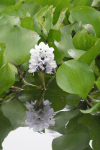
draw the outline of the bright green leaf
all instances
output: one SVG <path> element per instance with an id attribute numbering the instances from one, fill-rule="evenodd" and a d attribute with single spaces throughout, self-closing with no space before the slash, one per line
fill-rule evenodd
<path id="1" fill-rule="evenodd" d="M 0 69 L 2 66 L 6 61 L 5 52 L 4 51 L 5 47 L 5 43 L 0 43 Z"/>
<path id="2" fill-rule="evenodd" d="M 16 2 L 16 0 L 0 0 L 0 6 L 1 4 L 10 5 L 14 5 Z"/>
<path id="3" fill-rule="evenodd" d="M 87 52 L 83 54 L 79 59 L 80 60 L 84 62 L 88 65 L 90 65 L 92 62 L 97 56 L 100 52 L 100 39 L 98 40 L 97 40 L 93 47 L 92 47 L 87 51 L 85 51 Z"/>
<path id="4" fill-rule="evenodd" d="M 92 47 L 93 47 L 93 46 L 97 40 L 98 38 L 93 36 L 89 34 L 88 34 L 86 30 L 82 30 L 82 31 L 77 32 L 73 38 L 73 44 L 76 49 L 85 50 L 86 51 Z"/>
<path id="5" fill-rule="evenodd" d="M 19 25 L 26 29 L 34 31 L 33 24 L 33 18 L 31 17 L 26 17 L 21 19 L 21 24 Z"/>
<path id="6" fill-rule="evenodd" d="M 2 94 L 5 90 L 9 88 L 13 85 L 15 81 L 15 77 L 14 73 L 11 68 L 11 64 L 10 66 L 8 62 L 7 64 L 3 65 L 0 70 L 0 94 Z"/>
<path id="7" fill-rule="evenodd" d="M 96 84 L 100 91 L 100 76 L 96 82 Z"/>
<path id="8" fill-rule="evenodd" d="M 30 57 L 30 50 L 32 47 L 33 49 L 35 45 L 38 40 L 37 36 L 38 36 L 36 32 L 32 31 L 30 31 L 21 27 L 15 26 L 11 27 L 6 27 L 0 28 L 0 32 L 1 32 L 0 36 L 0 40 L 1 42 L 5 42 L 6 44 L 6 48 L 5 50 L 8 61 L 14 63 L 18 65 L 19 63 L 19 65 L 23 63 L 28 61 Z"/>
<path id="9" fill-rule="evenodd" d="M 61 29 L 61 40 L 58 45 L 57 47 L 62 54 L 62 55 L 67 56 L 68 56 L 67 50 L 71 49 L 75 49 L 72 42 L 72 38 L 70 34 L 70 26 L 66 26 L 62 28 Z"/>
<path id="10" fill-rule="evenodd" d="M 57 84 L 58 84 L 60 88 L 69 93 L 76 94 L 77 94 L 83 98 L 84 99 L 85 99 L 92 88 L 94 84 L 94 79 L 95 81 L 93 71 L 91 70 L 89 66 L 82 62 L 75 60 L 70 60 L 68 61 L 63 63 L 59 68 L 57 72 L 56 78 L 57 82 Z"/>
<path id="11" fill-rule="evenodd" d="M 89 6 L 90 5 L 91 6 L 93 0 L 79 0 L 81 1 L 77 0 L 74 0 L 72 4 L 73 4 L 73 7 L 82 6 Z"/>
<path id="12" fill-rule="evenodd" d="M 99 31 L 100 23 L 100 12 L 95 9 L 91 7 L 85 6 L 80 6 L 73 8 L 71 11 L 71 13 L 70 18 L 69 18 L 72 23 L 76 20 L 76 21 L 80 22 L 81 20 L 82 24 L 91 24 L 93 27 L 96 33 L 96 36 L 99 37 L 100 37 L 100 29 Z"/>

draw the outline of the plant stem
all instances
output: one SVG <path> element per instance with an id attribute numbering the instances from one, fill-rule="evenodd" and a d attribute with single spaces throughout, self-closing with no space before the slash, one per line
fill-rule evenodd
<path id="1" fill-rule="evenodd" d="M 41 85 L 39 86 L 31 84 L 26 81 L 24 80 L 26 79 L 22 79 L 22 80 L 24 84 L 25 85 L 29 85 L 37 88 L 40 89 L 42 88 Z"/>
<path id="2" fill-rule="evenodd" d="M 29 85 L 34 87 L 38 87 L 36 88 L 41 89 L 41 86 L 34 85 L 29 83 L 26 81 L 25 80 L 23 77 L 20 67 L 20 65 L 17 65 L 16 68 L 17 68 L 20 80 L 21 83 L 22 81 L 21 87 L 23 87 L 25 85 Z"/>
<path id="3" fill-rule="evenodd" d="M 17 91 L 22 91 L 23 89 L 18 87 L 12 86 L 11 88 Z"/>
<path id="4" fill-rule="evenodd" d="M 46 85 L 45 87 L 47 88 L 54 78 L 55 78 L 56 74 L 54 74 L 49 80 Z"/>
<path id="5" fill-rule="evenodd" d="M 86 102 L 89 107 L 92 108 L 92 106 L 86 98 L 85 100 Z"/>
<path id="6" fill-rule="evenodd" d="M 39 71 L 38 74 L 40 80 L 43 90 L 45 90 L 45 73 L 41 71 Z"/>

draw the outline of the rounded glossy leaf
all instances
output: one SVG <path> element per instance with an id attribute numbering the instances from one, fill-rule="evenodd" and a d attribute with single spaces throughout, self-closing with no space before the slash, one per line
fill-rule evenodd
<path id="1" fill-rule="evenodd" d="M 2 94 L 5 90 L 9 88 L 13 85 L 15 81 L 15 77 L 14 72 L 16 70 L 13 70 L 12 65 L 8 63 L 4 65 L 3 65 L 0 70 L 0 94 Z"/>
<path id="2" fill-rule="evenodd" d="M 94 45 L 98 38 L 93 36 L 89 34 L 88 34 L 86 30 L 82 30 L 82 31 L 77 32 L 73 38 L 73 44 L 76 49 L 85 50 L 85 51 L 89 49 Z"/>
<path id="3" fill-rule="evenodd" d="M 89 66 L 82 62 L 77 60 L 70 60 L 68 61 L 63 63 L 59 68 L 57 72 L 56 78 L 58 86 L 68 93 L 77 94 L 83 98 L 84 99 L 85 99 L 92 88 L 94 84 L 94 80 L 95 80 L 93 72 L 90 68 Z"/>
<path id="4" fill-rule="evenodd" d="M 20 64 L 19 65 L 29 60 L 30 56 L 30 49 L 34 47 L 37 41 L 36 36 L 38 36 L 36 32 L 32 31 L 30 31 L 21 27 L 17 26 L 9 27 L 8 26 L 6 27 L 0 28 L 0 41 L 6 43 L 6 48 L 5 50 L 8 61 L 16 64 Z"/>
<path id="5" fill-rule="evenodd" d="M 84 62 L 88 65 L 90 65 L 100 52 L 100 39 L 98 39 L 94 45 L 95 46 L 91 47 L 88 51 L 85 51 L 87 52 L 83 54 L 79 59 L 80 60 Z"/>

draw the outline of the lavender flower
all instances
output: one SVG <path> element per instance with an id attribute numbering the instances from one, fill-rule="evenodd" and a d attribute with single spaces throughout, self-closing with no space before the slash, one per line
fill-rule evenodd
<path id="1" fill-rule="evenodd" d="M 45 128 L 48 128 L 49 126 L 49 124 L 54 125 L 55 123 L 56 122 L 52 119 L 53 117 L 53 108 L 49 108 L 51 107 L 48 105 L 52 104 L 47 100 L 43 101 L 43 109 L 38 109 L 40 110 L 35 111 L 35 107 L 34 107 L 36 103 L 36 100 L 35 102 L 31 102 L 31 104 L 28 102 L 26 102 L 26 106 L 28 110 L 29 108 L 29 113 L 27 110 L 26 114 L 27 112 L 27 120 L 25 120 L 25 122 L 31 129 L 32 127 L 34 131 L 41 131 Z"/>
<path id="2" fill-rule="evenodd" d="M 30 63 L 28 72 L 31 73 L 33 73 L 34 76 L 34 72 L 38 70 L 38 69 L 45 70 L 47 70 L 45 71 L 49 74 L 52 74 L 52 68 L 56 68 L 57 67 L 56 62 L 54 59 L 54 53 L 53 55 L 54 48 L 51 47 L 49 48 L 48 44 L 44 44 L 42 41 L 39 45 L 40 46 L 35 45 L 35 49 L 31 49 L 30 51 L 31 55 L 31 59 L 29 60 L 29 64 Z"/>

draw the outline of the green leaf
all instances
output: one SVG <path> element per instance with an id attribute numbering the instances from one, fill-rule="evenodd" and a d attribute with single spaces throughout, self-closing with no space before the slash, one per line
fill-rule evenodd
<path id="1" fill-rule="evenodd" d="M 0 2 L 0 6 L 1 4 L 10 5 L 14 5 L 16 2 L 16 0 L 1 0 Z"/>
<path id="2" fill-rule="evenodd" d="M 93 0 L 83 0 L 85 1 L 81 0 L 80 1 L 78 0 L 74 0 L 72 4 L 73 4 L 73 7 L 82 6 L 91 6 Z"/>
<path id="3" fill-rule="evenodd" d="M 7 117 L 5 117 L 0 107 L 0 149 L 2 149 L 2 143 L 10 131 L 13 129 L 9 120 Z"/>
<path id="4" fill-rule="evenodd" d="M 94 72 L 99 78 L 100 74 L 100 73 L 98 68 L 95 64 Z"/>
<path id="5" fill-rule="evenodd" d="M 65 126 L 68 121 L 79 114 L 79 110 L 72 110 L 70 111 L 61 111 L 57 113 L 54 117 L 55 121 L 55 125 L 54 126 L 50 126 L 49 128 L 62 134 L 65 134 Z"/>
<path id="6" fill-rule="evenodd" d="M 89 95 L 94 99 L 100 100 L 100 91 L 95 91 L 97 92 L 93 92 L 92 94 Z"/>
<path id="7" fill-rule="evenodd" d="M 83 150 L 93 150 L 89 145 L 88 147 Z"/>
<path id="8" fill-rule="evenodd" d="M 89 109 L 85 110 L 79 110 L 83 113 L 91 113 L 95 111 L 100 111 L 100 102 L 96 104 L 96 105 Z"/>
<path id="9" fill-rule="evenodd" d="M 99 37 L 100 37 L 100 29 L 99 31 L 100 23 L 100 12 L 96 10 L 93 8 L 86 6 L 80 6 L 73 8 L 71 11 L 71 13 L 69 19 L 72 23 L 76 20 L 76 21 L 80 22 L 81 20 L 82 24 L 91 24 L 93 27 L 96 33 L 96 36 Z"/>
<path id="10" fill-rule="evenodd" d="M 54 42 L 55 39 L 58 43 L 61 39 L 61 32 L 58 30 L 50 29 L 48 36 L 48 42 L 51 44 L 50 42 Z"/>
<path id="11" fill-rule="evenodd" d="M 55 56 L 55 58 L 53 59 L 55 59 L 57 64 L 60 64 L 61 62 L 64 57 L 58 49 L 55 43 L 55 40 L 59 42 L 61 38 L 61 32 L 58 30 L 50 29 L 48 36 L 48 41 L 47 39 L 49 46 L 54 48 L 54 52 L 53 52 Z"/>
<path id="12" fill-rule="evenodd" d="M 54 79 L 48 87 L 45 94 L 44 98 L 50 100 L 48 101 L 52 102 L 51 107 L 55 110 L 53 111 L 57 111 L 63 109 L 66 105 L 66 99 L 67 93 L 65 92 L 61 89 L 59 87 L 56 82 L 56 79 Z"/>
<path id="13" fill-rule="evenodd" d="M 72 132 L 67 134 L 68 135 L 64 135 L 54 139 L 52 143 L 53 150 L 76 150 L 74 149 L 79 150 L 84 150 L 89 144 L 88 145 L 90 137 L 89 131 L 87 127 L 82 125 L 79 125 L 77 129 L 76 127 L 76 130 Z"/>
<path id="14" fill-rule="evenodd" d="M 8 63 L 10 67 L 13 72 L 14 73 L 18 74 L 17 69 L 15 66 L 10 63 Z"/>
<path id="15" fill-rule="evenodd" d="M 16 129 L 18 127 L 22 126 L 26 126 L 25 122 L 26 116 L 26 110 L 27 110 L 25 105 L 22 103 L 17 99 L 16 99 L 14 100 L 13 100 L 9 102 L 3 102 L 1 106 L 1 108 L 5 117 L 7 117 L 10 121 L 13 128 Z"/>
<path id="16" fill-rule="evenodd" d="M 67 134 L 73 132 L 75 130 L 77 130 L 75 129 L 79 126 L 78 122 L 77 122 L 80 116 L 80 112 L 78 115 L 70 119 L 67 125 L 66 126 L 65 134 Z"/>
<path id="17" fill-rule="evenodd" d="M 47 5 L 46 7 L 42 8 L 39 12 L 34 15 L 33 20 L 33 24 L 34 30 L 46 40 L 47 37 L 50 29 L 52 28 L 53 24 L 52 23 L 53 17 L 53 13 L 55 9 L 54 7 L 53 9 L 53 6 L 48 7 Z"/>
<path id="18" fill-rule="evenodd" d="M 59 68 L 57 72 L 56 78 L 58 86 L 65 91 L 69 93 L 76 94 L 77 94 L 84 99 L 85 99 L 92 88 L 94 84 L 94 80 L 95 80 L 93 72 L 90 68 L 89 66 L 84 63 L 77 60 L 70 60 L 68 61 L 63 63 Z"/>
<path id="19" fill-rule="evenodd" d="M 55 58 L 54 56 L 54 60 L 55 60 L 57 64 L 61 64 L 61 62 L 64 57 L 58 49 L 54 43 L 50 44 L 49 45 L 49 46 L 54 48 L 54 53 L 53 51 Z"/>
<path id="20" fill-rule="evenodd" d="M 83 25 L 83 28 L 90 34 L 94 36 L 96 36 L 95 30 L 94 29 L 92 25 L 90 24 L 87 24 Z"/>
<path id="21" fill-rule="evenodd" d="M 5 50 L 8 61 L 14 63 L 18 65 L 19 63 L 19 65 L 28 61 L 30 57 L 30 50 L 32 47 L 33 49 L 35 45 L 38 40 L 37 36 L 38 36 L 36 32 L 32 31 L 30 31 L 21 27 L 15 26 L 11 27 L 6 27 L 0 28 L 0 32 L 1 32 L 0 36 L 0 40 L 1 42 L 5 42 L 6 44 L 6 48 Z"/>
<path id="22" fill-rule="evenodd" d="M 76 106 L 78 105 L 81 99 L 82 98 L 77 95 L 73 94 L 69 94 L 66 96 L 66 100 L 67 104 L 73 105 Z"/>
<path id="23" fill-rule="evenodd" d="M 33 18 L 31 17 L 26 17 L 21 19 L 21 24 L 19 25 L 26 29 L 34 31 L 33 24 Z"/>
<path id="24" fill-rule="evenodd" d="M 70 25 L 68 25 L 60 29 L 61 31 L 61 39 L 59 43 L 55 42 L 57 43 L 55 43 L 58 49 L 61 53 L 63 56 L 67 57 L 71 57 L 77 59 L 86 52 L 81 50 L 76 50 L 74 46 L 73 46 L 71 34 L 72 26 Z"/>
<path id="25" fill-rule="evenodd" d="M 14 15 L 14 13 L 17 12 L 17 11 L 21 6 L 23 4 L 23 0 L 19 0 L 18 3 L 17 3 L 14 5 L 12 5 L 4 9 L 0 14 L 6 15 L 4 14 L 9 14 L 13 13 L 13 17 Z M 6 1 L 8 0 L 4 0 Z M 12 0 L 10 0 L 10 1 L 11 1 Z"/>
<path id="26" fill-rule="evenodd" d="M 46 40 L 48 36 L 49 30 L 52 29 L 59 30 L 65 17 L 65 14 L 67 9 L 63 9 L 60 13 L 60 15 L 58 19 L 56 24 L 54 26 L 53 23 L 53 14 L 55 10 L 55 7 L 54 9 L 52 5 L 49 7 L 47 6 L 43 8 L 37 13 L 34 15 L 33 20 L 33 24 L 35 31 L 39 34 Z"/>
<path id="27" fill-rule="evenodd" d="M 19 17 L 6 15 L 4 17 L 3 15 L 0 19 L 0 27 L 9 26 L 20 25 L 20 21 Z"/>
<path id="28" fill-rule="evenodd" d="M 5 47 L 5 43 L 0 43 L 0 69 L 2 66 L 6 61 L 5 52 L 4 51 Z"/>
<path id="29" fill-rule="evenodd" d="M 55 78 L 49 85 L 45 93 L 44 100 L 48 99 L 52 104 L 51 103 L 51 107 L 55 110 L 53 111 L 57 111 L 63 109 L 66 105 L 66 97 L 67 93 L 60 89 L 57 84 Z M 39 97 L 41 93 L 41 89 L 37 89 L 36 87 L 32 87 L 32 86 L 27 85 L 23 87 L 24 91 L 22 91 L 19 97 L 19 100 L 22 102 L 30 101 L 28 102 L 34 101 L 39 98 Z M 40 87 L 40 82 L 38 78 L 38 77 L 35 76 L 35 83 L 34 81 L 34 77 L 33 80 L 33 84 L 38 86 L 39 85 Z M 46 83 L 47 83 L 51 77 L 48 77 L 46 74 L 46 79 L 45 77 Z"/>
<path id="30" fill-rule="evenodd" d="M 58 45 L 57 47 L 61 53 L 62 55 L 67 56 L 68 56 L 67 50 L 71 49 L 75 49 L 72 42 L 72 38 L 70 34 L 70 26 L 69 25 L 62 28 L 61 29 L 61 40 Z"/>
<path id="31" fill-rule="evenodd" d="M 26 4 L 28 2 L 35 2 L 39 4 L 44 7 L 44 6 L 49 5 L 47 6 L 53 5 L 54 7 L 58 7 L 60 10 L 64 8 L 67 8 L 70 4 L 70 2 L 71 0 L 64 1 L 60 0 L 54 0 L 56 1 L 52 0 L 47 0 L 49 1 L 41 0 L 25 0 Z"/>
<path id="32" fill-rule="evenodd" d="M 14 73 L 11 68 L 11 66 L 8 62 L 7 64 L 3 65 L 0 70 L 0 94 L 2 94 L 5 90 L 9 88 L 13 85 L 15 81 L 15 77 Z"/>
<path id="33" fill-rule="evenodd" d="M 56 23 L 53 27 L 53 29 L 58 30 L 59 30 L 65 17 L 67 17 L 65 15 L 68 8 L 67 9 L 63 9 L 60 13 L 59 17 Z"/>
<path id="34" fill-rule="evenodd" d="M 92 47 L 93 47 L 93 46 L 97 40 L 98 38 L 91 35 L 87 33 L 87 32 L 84 28 L 84 30 L 77 32 L 73 38 L 73 44 L 76 49 L 85 50 L 86 51 Z"/>
<path id="35" fill-rule="evenodd" d="M 42 7 L 42 6 L 34 2 L 29 2 L 31 3 L 24 3 L 20 8 L 20 10 L 25 10 L 27 18 L 28 17 L 33 17 Z M 33 20 L 32 23 L 33 25 Z"/>
<path id="36" fill-rule="evenodd" d="M 90 139 L 92 139 L 93 140 L 92 145 L 93 149 L 98 150 L 100 149 L 100 116 L 95 116 L 90 114 L 86 114 L 82 116 L 81 117 L 78 122 L 84 125 L 88 126 L 88 127 L 90 130 Z"/>
<path id="37" fill-rule="evenodd" d="M 87 52 L 82 55 L 79 59 L 80 60 L 84 62 L 88 65 L 90 65 L 92 62 L 97 56 L 100 52 L 100 39 L 98 40 L 97 40 L 93 47 L 90 48 Z"/>
<path id="38" fill-rule="evenodd" d="M 96 82 L 96 84 L 100 91 L 100 76 Z"/>

